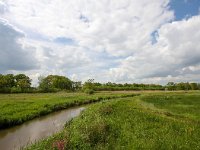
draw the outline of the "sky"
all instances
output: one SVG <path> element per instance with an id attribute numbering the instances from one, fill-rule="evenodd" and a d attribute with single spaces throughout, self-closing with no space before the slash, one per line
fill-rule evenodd
<path id="1" fill-rule="evenodd" d="M 53 74 L 66 76 L 74 81 L 85 81 L 91 78 L 98 82 L 137 83 L 146 83 L 165 84 L 168 82 L 200 82 L 200 0 L 99 0 L 18 0 L 0 0 L 0 73 L 3 74 L 14 73 L 12 74 L 24 73 L 30 77 L 33 81 L 33 85 L 37 85 L 38 77 Z"/>

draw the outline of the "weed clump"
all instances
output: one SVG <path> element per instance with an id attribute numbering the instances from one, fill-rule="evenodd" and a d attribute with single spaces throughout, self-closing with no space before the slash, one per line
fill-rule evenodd
<path id="1" fill-rule="evenodd" d="M 107 136 L 109 132 L 109 128 L 110 128 L 108 124 L 105 122 L 98 122 L 98 123 L 91 125 L 88 133 L 88 140 L 87 142 L 91 143 L 91 146 L 94 147 L 96 145 L 102 143 L 100 144 L 104 144 L 106 142 Z"/>
<path id="2" fill-rule="evenodd" d="M 106 107 L 102 107 L 99 112 L 100 112 L 100 114 L 104 115 L 108 115 L 112 113 L 113 111 L 113 110 L 112 106 L 104 106 Z"/>

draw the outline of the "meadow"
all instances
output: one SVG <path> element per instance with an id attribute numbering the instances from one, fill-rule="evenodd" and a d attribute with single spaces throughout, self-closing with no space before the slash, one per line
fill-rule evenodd
<path id="1" fill-rule="evenodd" d="M 46 93 L 24 94 L 0 94 L 0 129 L 6 128 L 21 124 L 24 122 L 40 116 L 48 114 L 52 112 L 68 108 L 75 106 L 96 102 L 107 99 L 123 97 L 131 97 L 136 95 L 137 94 L 129 93 L 124 94 L 122 93 L 115 93 L 107 92 L 95 93 L 94 95 L 90 95 L 82 93 L 75 93 L 59 92 L 57 93 Z"/>
<path id="2" fill-rule="evenodd" d="M 67 123 L 65 128 L 59 133 L 32 145 L 26 149 L 30 150 L 58 149 L 58 150 L 65 149 L 119 149 L 173 149 L 191 149 L 196 150 L 200 149 L 200 115 L 199 111 L 200 105 L 200 92 L 149 92 L 133 97 L 117 98 L 107 101 L 102 101 L 98 103 L 92 104 L 78 117 L 73 119 L 70 123 Z"/>

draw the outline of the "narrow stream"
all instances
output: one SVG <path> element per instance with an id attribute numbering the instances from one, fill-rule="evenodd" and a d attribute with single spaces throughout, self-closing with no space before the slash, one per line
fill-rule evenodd
<path id="1" fill-rule="evenodd" d="M 3 130 L 0 130 L 0 150 L 17 150 L 29 144 L 39 140 L 46 137 L 50 136 L 61 130 L 64 126 L 66 122 L 79 115 L 81 111 L 85 109 L 84 107 L 76 107 L 71 109 L 63 110 L 58 112 L 52 113 L 46 116 L 41 117 L 24 123 L 24 124 L 7 129 Z"/>

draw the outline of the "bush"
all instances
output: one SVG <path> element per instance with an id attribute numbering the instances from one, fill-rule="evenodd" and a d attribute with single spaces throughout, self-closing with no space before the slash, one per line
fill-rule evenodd
<path id="1" fill-rule="evenodd" d="M 91 94 L 89 95 L 94 94 L 94 90 L 92 89 L 85 89 L 85 91 L 83 91 L 87 94 Z"/>
<path id="2" fill-rule="evenodd" d="M 12 87 L 11 89 L 11 93 L 22 93 L 22 89 L 19 87 Z"/>
<path id="3" fill-rule="evenodd" d="M 61 91 L 60 89 L 54 88 L 43 89 L 39 88 L 38 91 L 38 92 L 45 93 L 55 93 Z"/>

